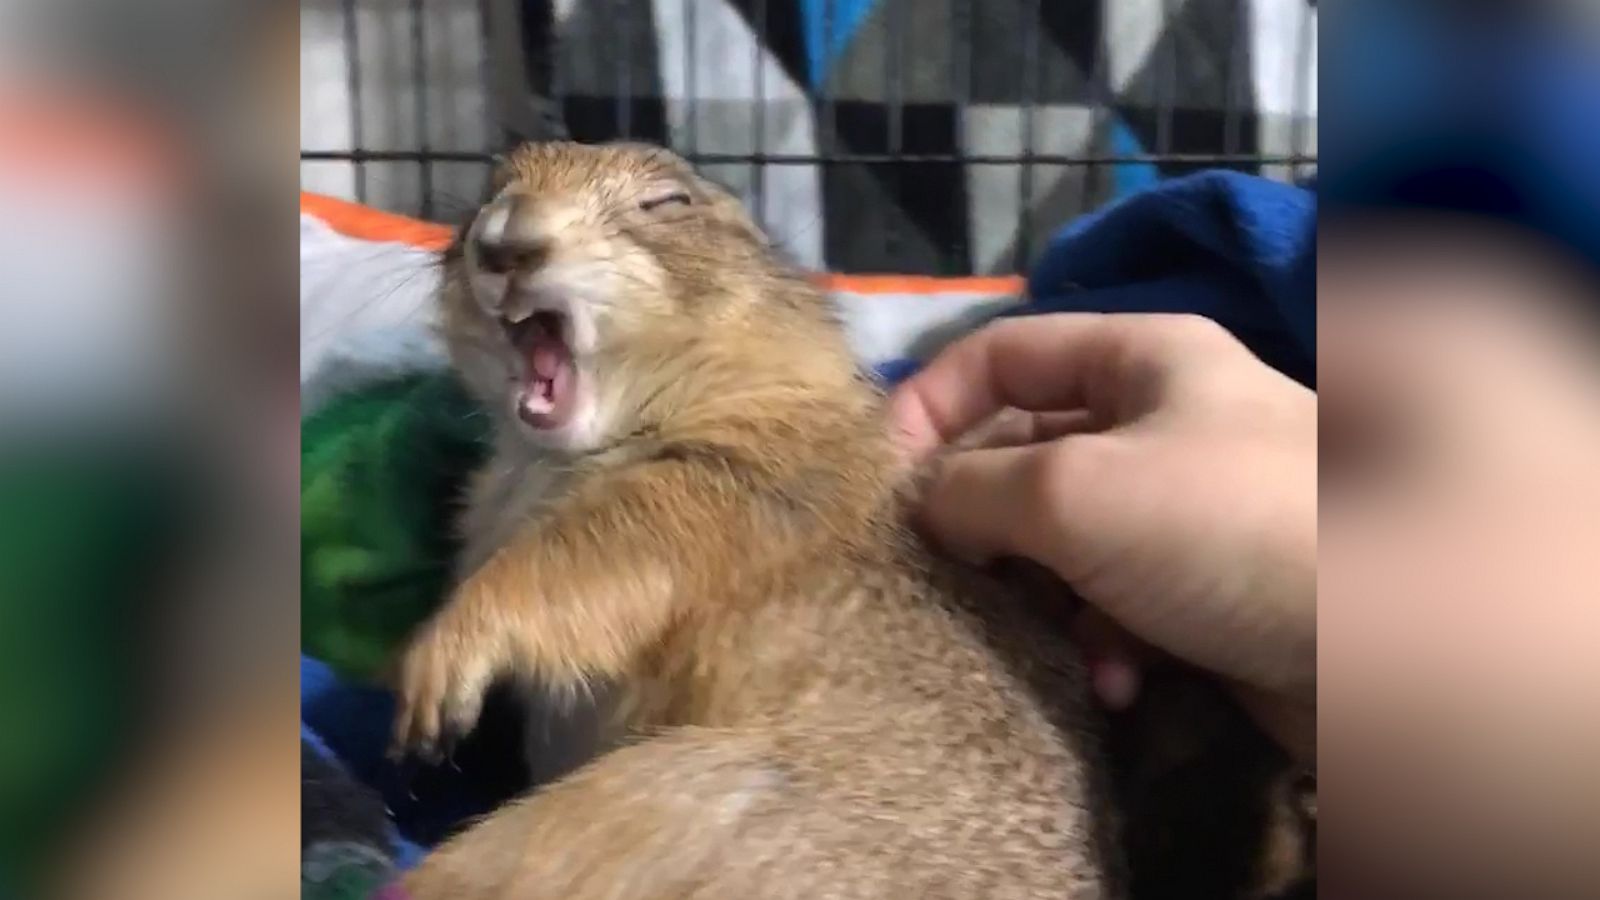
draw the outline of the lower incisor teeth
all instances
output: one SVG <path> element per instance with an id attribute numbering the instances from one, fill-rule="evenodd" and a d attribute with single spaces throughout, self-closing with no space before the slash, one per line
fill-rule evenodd
<path id="1" fill-rule="evenodd" d="M 538 392 L 531 392 L 523 397 L 522 406 L 528 413 L 541 414 L 549 412 L 553 409 L 553 400 Z"/>

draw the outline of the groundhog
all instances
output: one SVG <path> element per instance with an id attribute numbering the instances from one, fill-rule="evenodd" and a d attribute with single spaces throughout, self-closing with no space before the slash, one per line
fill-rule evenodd
<path id="1" fill-rule="evenodd" d="M 575 704 L 603 692 L 617 744 L 571 774 L 499 809 L 432 852 L 403 884 L 413 898 L 1119 898 L 1127 892 L 1098 719 L 1078 655 L 1049 599 L 938 555 L 909 527 L 912 479 L 885 428 L 883 394 L 859 368 L 826 294 L 780 257 L 733 196 L 698 176 L 683 159 L 654 146 L 554 143 L 524 146 L 499 164 L 489 200 L 444 257 L 443 324 L 454 368 L 495 421 L 492 457 L 469 490 L 460 581 L 447 603 L 416 635 L 400 662 L 396 748 L 430 757 L 473 727 L 489 683 L 506 677 Z"/>

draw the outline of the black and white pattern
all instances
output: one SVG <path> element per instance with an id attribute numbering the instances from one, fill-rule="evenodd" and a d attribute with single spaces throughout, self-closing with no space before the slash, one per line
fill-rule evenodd
<path id="1" fill-rule="evenodd" d="M 469 208 L 481 192 L 487 155 L 518 139 L 563 136 L 592 141 L 629 137 L 668 144 L 743 195 L 771 233 L 803 264 L 836 270 L 955 274 L 1019 272 L 1051 228 L 1163 176 L 1217 165 L 1283 178 L 1310 168 L 1316 148 L 1316 10 L 1314 0 L 425 0 L 302 0 L 304 187 L 420 216 L 449 217 Z"/>

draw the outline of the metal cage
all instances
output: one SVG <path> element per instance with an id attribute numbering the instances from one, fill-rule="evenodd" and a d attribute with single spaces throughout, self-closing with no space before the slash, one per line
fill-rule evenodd
<path id="1" fill-rule="evenodd" d="M 642 139 L 667 144 L 744 196 L 759 220 L 804 263 L 836 269 L 945 274 L 1022 271 L 1045 231 L 1151 178 L 1216 166 L 1290 179 L 1315 167 L 1315 3 L 1301 0 L 659 0 L 302 0 L 303 104 L 319 91 L 343 92 L 349 128 L 340 136 L 303 124 L 302 177 L 319 170 L 329 191 L 425 218 L 456 218 L 477 202 L 494 153 L 520 141 Z M 430 121 L 464 104 L 481 108 L 481 128 L 434 127 Z M 389 120 L 410 119 L 407 129 L 373 125 L 372 104 L 387 104 Z M 749 66 L 732 61 L 735 38 L 748 35 Z M 1261 100 L 1270 89 L 1293 99 L 1268 110 Z M 444 70 L 461 86 L 443 93 L 433 82 Z M 1288 61 L 1282 72 L 1263 71 L 1269 59 Z M 332 78 L 342 57 L 342 85 L 317 84 Z M 1141 8 L 1144 26 L 1122 11 Z M 303 22 L 319 15 L 321 33 Z M 406 191 L 376 190 L 404 181 Z M 1263 31 L 1263 20 L 1290 22 Z"/>

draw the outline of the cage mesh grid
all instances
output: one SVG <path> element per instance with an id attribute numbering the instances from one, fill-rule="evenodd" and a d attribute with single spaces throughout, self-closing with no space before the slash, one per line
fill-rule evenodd
<path id="1" fill-rule="evenodd" d="M 695 59 L 698 0 L 682 0 L 684 106 L 677 151 L 698 166 L 745 166 L 752 171 L 747 196 L 758 221 L 766 221 L 766 168 L 775 167 L 883 166 L 892 197 L 901 196 L 908 169 L 935 165 L 964 170 L 985 166 L 1014 169 L 1020 201 L 1009 269 L 1023 272 L 1034 248 L 1035 169 L 1043 165 L 1081 168 L 1092 184 L 1101 168 L 1146 165 L 1170 168 L 1224 167 L 1259 173 L 1274 166 L 1287 175 L 1305 174 L 1317 161 L 1306 130 L 1314 118 L 1297 106 L 1289 120 L 1289 153 L 1247 152 L 1240 96 L 1245 90 L 1238 41 L 1227 47 L 1221 145 L 1215 153 L 1174 150 L 1175 101 L 1180 73 L 1177 41 L 1164 42 L 1157 65 L 1152 151 L 1063 153 L 1038 149 L 1040 27 L 1017 28 L 1015 51 L 1020 62 L 1020 149 L 1014 153 L 972 152 L 961 146 L 945 153 L 906 150 L 907 3 L 890 0 L 885 7 L 882 71 L 885 126 L 882 151 L 851 149 L 841 143 L 839 109 L 832 78 L 817 87 L 816 152 L 798 153 L 769 150 L 767 116 L 761 111 L 751 116 L 752 151 L 705 150 L 700 139 L 700 94 Z M 414 148 L 369 148 L 362 130 L 367 87 L 363 84 L 357 0 L 339 0 L 350 111 L 350 148 L 303 147 L 301 162 L 345 162 L 353 168 L 355 200 L 369 202 L 369 163 L 415 163 L 420 186 L 418 208 L 395 210 L 434 219 L 439 211 L 433 185 L 434 167 L 448 162 L 482 165 L 484 183 L 498 152 L 521 141 L 569 137 L 566 122 L 572 98 L 563 83 L 552 0 L 477 0 L 486 53 L 481 77 L 497 123 L 498 146 L 467 150 L 430 147 L 426 0 L 378 0 L 384 14 L 407 17 L 417 135 Z M 1024 22 L 1040 23 L 1045 3 L 1066 0 L 949 0 L 949 96 L 958 107 L 974 105 L 974 19 L 983 3 L 1017 3 Z M 616 46 L 587 48 L 613 55 L 614 108 L 608 128 L 589 139 L 636 138 L 630 4 L 639 0 L 574 0 L 615 8 Z M 1108 53 L 1096 52 L 1087 78 L 1097 106 L 1108 110 L 1116 106 L 1107 71 Z M 741 0 L 757 38 L 773 34 L 772 6 L 784 0 Z M 833 40 L 842 0 L 820 0 L 822 39 Z M 1302 60 L 1315 51 L 1311 17 L 1300 18 L 1294 57 Z M 753 68 L 755 105 L 767 103 L 762 43 L 756 42 Z M 885 259 L 895 257 L 900 235 L 891 217 L 882 232 Z M 1308 65 L 1295 70 L 1295 97 L 1305 97 Z M 1180 0 L 1160 0 L 1165 17 L 1174 20 Z M 496 39 L 500 28 L 520 33 L 521 43 Z M 950 256 L 964 259 L 964 247 L 954 246 Z M 543 6 L 543 21 L 532 11 Z"/>

